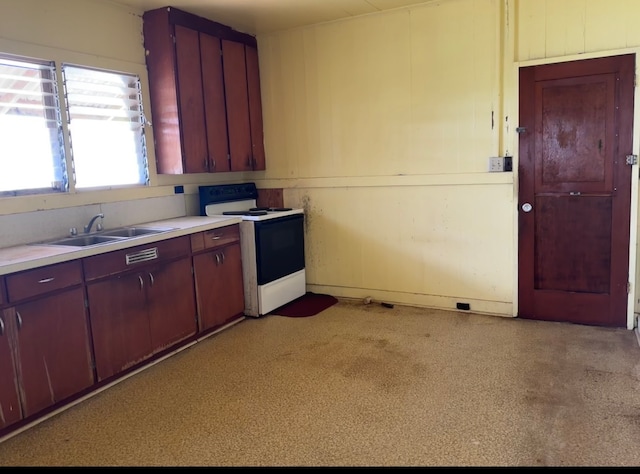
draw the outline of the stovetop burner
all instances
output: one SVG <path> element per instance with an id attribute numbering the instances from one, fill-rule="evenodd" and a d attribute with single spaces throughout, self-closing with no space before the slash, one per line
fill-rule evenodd
<path id="1" fill-rule="evenodd" d="M 254 208 L 250 208 L 249 211 L 251 212 L 256 211 L 277 212 L 281 212 L 288 211 L 292 210 L 292 208 L 278 207 L 256 207 Z"/>
<path id="2" fill-rule="evenodd" d="M 250 216 L 257 216 L 266 215 L 269 213 L 265 210 L 249 209 L 251 210 L 245 211 L 226 211 L 222 212 L 222 215 L 229 215 Z"/>
<path id="3" fill-rule="evenodd" d="M 254 207 L 247 210 L 231 211 L 225 211 L 221 213 L 224 215 L 229 215 L 252 216 L 261 216 L 266 215 L 270 213 L 291 211 L 293 208 L 275 207 Z"/>

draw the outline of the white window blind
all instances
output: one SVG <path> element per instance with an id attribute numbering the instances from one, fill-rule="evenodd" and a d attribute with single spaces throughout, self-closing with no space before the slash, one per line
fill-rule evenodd
<path id="1" fill-rule="evenodd" d="M 145 122 L 143 112 L 139 77 L 132 75 L 63 64 L 62 68 L 75 183 L 75 188 L 84 188 L 139 184 L 148 184 L 149 179 L 144 131 Z"/>
<path id="2" fill-rule="evenodd" d="M 0 54 L 0 195 L 18 195 L 24 193 L 63 191 L 68 189 L 64 152 L 64 145 L 55 69 L 52 62 L 39 61 Z"/>

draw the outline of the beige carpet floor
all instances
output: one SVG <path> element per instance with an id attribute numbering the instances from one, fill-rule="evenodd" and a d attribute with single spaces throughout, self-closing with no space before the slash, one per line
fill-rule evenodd
<path id="1" fill-rule="evenodd" d="M 0 443 L 0 466 L 640 466 L 640 350 L 634 331 L 515 319 L 397 306 L 389 308 L 342 301 L 317 315 L 300 319 L 271 315 L 258 319 L 247 319 L 167 359 L 37 425 Z"/>

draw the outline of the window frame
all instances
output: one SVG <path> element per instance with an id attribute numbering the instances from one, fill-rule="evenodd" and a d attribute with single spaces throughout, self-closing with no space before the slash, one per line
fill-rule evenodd
<path id="1" fill-rule="evenodd" d="M 51 160 L 52 172 L 57 165 L 61 168 L 58 174 L 54 172 L 55 178 L 59 178 L 60 185 L 45 187 L 8 190 L 0 190 L 0 198 L 5 197 L 25 196 L 35 194 L 63 194 L 69 192 L 68 164 L 63 127 L 62 111 L 60 99 L 60 91 L 58 85 L 57 64 L 52 60 L 29 57 L 10 53 L 0 52 L 0 62 L 13 63 L 15 67 L 28 67 L 32 69 L 42 71 L 40 75 L 40 86 L 48 95 L 44 94 L 42 105 L 45 107 L 43 119 L 55 123 L 55 131 L 58 137 L 57 141 L 60 148 L 56 157 L 52 153 Z M 52 90 L 48 91 L 44 90 L 49 85 Z"/>
<path id="2" fill-rule="evenodd" d="M 147 70 L 144 62 L 134 62 L 96 56 L 80 52 L 67 51 L 40 45 L 28 44 L 0 38 L 0 54 L 19 58 L 23 60 L 36 62 L 41 61 L 54 63 L 55 69 L 55 81 L 61 106 L 64 164 L 68 177 L 66 190 L 57 190 L 50 188 L 19 190 L 0 192 L 0 201 L 8 205 L 0 211 L 0 215 L 17 212 L 21 209 L 55 209 L 69 206 L 70 196 L 86 196 L 73 199 L 73 203 L 79 205 L 94 203 L 98 199 L 103 202 L 122 200 L 134 195 L 130 194 L 135 189 L 135 195 L 141 197 L 158 195 L 158 191 L 151 190 L 158 185 L 157 180 L 153 132 L 150 121 L 145 119 L 142 129 L 146 151 L 146 184 L 124 184 L 85 188 L 77 188 L 72 178 L 73 166 L 69 137 L 70 133 L 67 121 L 62 114 L 66 114 L 61 66 L 64 63 L 86 68 L 102 70 L 131 75 L 139 78 L 141 98 L 144 116 L 150 116 L 150 101 Z M 91 198 L 90 196 L 97 193 L 101 198 Z M 103 194 L 106 191 L 116 191 L 116 193 Z M 19 202 L 12 198 L 21 197 Z"/>
<path id="3" fill-rule="evenodd" d="M 70 151 L 69 160 L 72 166 L 69 181 L 73 183 L 74 189 L 78 191 L 82 191 L 94 189 L 109 189 L 121 187 L 131 187 L 150 186 L 150 180 L 149 159 L 146 135 L 146 129 L 150 126 L 146 118 L 145 110 L 146 106 L 142 94 L 143 87 L 140 75 L 135 73 L 103 68 L 99 68 L 70 62 L 62 62 L 59 68 L 63 82 L 58 86 L 63 89 L 64 99 L 64 106 L 61 112 L 65 114 L 66 134 L 65 138 Z M 122 184 L 106 184 L 94 186 L 77 186 L 76 161 L 74 157 L 73 140 L 73 134 L 71 128 L 72 117 L 71 116 L 71 108 L 67 86 L 68 79 L 65 74 L 65 68 L 72 68 L 131 77 L 135 82 L 135 87 L 138 105 L 138 110 L 136 114 L 139 118 L 139 124 L 141 131 L 139 147 L 138 149 L 142 156 L 136 156 L 136 162 L 141 168 L 139 177 L 145 181 L 143 182 Z"/>

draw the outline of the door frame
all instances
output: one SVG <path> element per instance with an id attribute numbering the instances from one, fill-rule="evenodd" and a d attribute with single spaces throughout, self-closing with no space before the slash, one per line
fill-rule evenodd
<path id="1" fill-rule="evenodd" d="M 507 141 L 513 140 L 505 145 L 505 150 L 512 149 L 514 158 L 513 169 L 513 183 L 514 197 L 513 220 L 515 240 L 513 302 L 513 316 L 518 317 L 518 291 L 519 287 L 518 268 L 519 237 L 519 178 L 518 174 L 519 152 L 519 137 L 515 129 L 519 126 L 519 70 L 523 67 L 554 64 L 579 60 L 593 59 L 624 54 L 634 54 L 636 66 L 636 85 L 634 89 L 634 96 L 632 153 L 640 157 L 640 96 L 639 92 L 640 48 L 626 48 L 619 50 L 604 51 L 574 55 L 514 62 L 513 74 L 512 78 L 515 92 L 511 106 L 506 108 L 512 111 L 508 116 L 515 117 L 510 126 L 512 132 L 507 134 Z M 636 312 L 640 312 L 640 292 L 637 287 L 639 269 L 637 263 L 638 225 L 640 165 L 636 164 L 632 166 L 631 175 L 630 227 L 629 240 L 629 260 L 628 271 L 630 286 L 627 302 L 627 329 L 632 330 L 638 326 Z"/>

